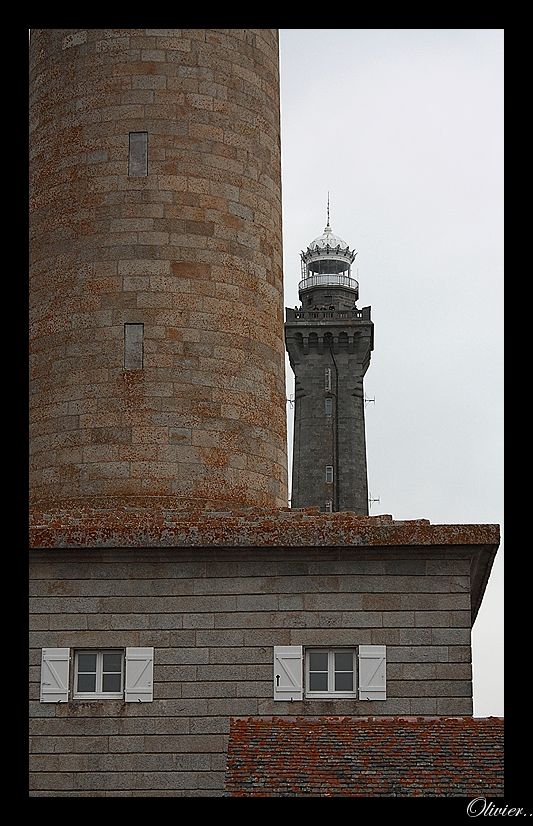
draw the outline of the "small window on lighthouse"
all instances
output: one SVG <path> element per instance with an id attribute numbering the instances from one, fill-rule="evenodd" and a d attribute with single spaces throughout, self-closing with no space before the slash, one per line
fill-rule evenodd
<path id="1" fill-rule="evenodd" d="M 148 132 L 129 132 L 129 152 L 128 175 L 131 177 L 143 177 L 148 175 Z"/>
<path id="2" fill-rule="evenodd" d="M 325 413 L 326 417 L 331 417 L 332 415 L 332 399 L 330 398 L 326 398 L 324 402 L 325 409 Z"/>
<path id="3" fill-rule="evenodd" d="M 135 370 L 143 368 L 143 348 L 144 324 L 140 323 L 126 323 L 124 326 L 124 370 Z"/>
<path id="4" fill-rule="evenodd" d="M 326 483 L 333 483 L 333 466 L 326 466 L 325 471 L 325 479 Z"/>

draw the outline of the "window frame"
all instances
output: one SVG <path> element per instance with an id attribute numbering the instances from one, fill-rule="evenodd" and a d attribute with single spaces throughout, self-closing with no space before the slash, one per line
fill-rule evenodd
<path id="1" fill-rule="evenodd" d="M 309 699 L 358 699 L 357 671 L 357 649 L 350 647 L 320 648 L 306 647 L 304 653 L 304 698 Z M 335 667 L 335 653 L 352 653 L 353 691 L 334 691 Z M 327 691 L 314 691 L 310 690 L 310 653 L 320 653 L 328 655 L 328 687 Z M 338 672 L 341 673 L 351 673 L 349 672 Z"/>
<path id="2" fill-rule="evenodd" d="M 123 347 L 124 351 L 123 368 L 127 372 L 144 369 L 144 322 L 124 322 L 124 343 Z"/>
<path id="3" fill-rule="evenodd" d="M 80 649 L 74 651 L 73 685 L 72 692 L 73 699 L 78 700 L 113 699 L 123 699 L 125 687 L 125 666 L 126 654 L 125 649 L 116 648 L 104 649 Z M 103 678 L 103 673 L 119 673 L 117 672 L 103 672 L 103 654 L 121 654 L 121 690 L 118 692 L 105 692 L 102 690 Z M 96 654 L 96 672 L 81 672 L 84 673 L 96 673 L 96 688 L 95 692 L 77 691 L 78 675 L 79 654 Z"/>
<path id="4" fill-rule="evenodd" d="M 333 484 L 334 477 L 333 472 L 333 466 L 331 465 L 326 465 L 325 468 L 325 480 L 326 484 Z M 329 475 L 332 478 L 328 478 Z"/>
<path id="5" fill-rule="evenodd" d="M 331 380 L 332 376 L 331 375 L 332 371 L 331 367 L 325 367 L 324 384 L 324 388 L 326 392 L 331 392 Z"/>
<path id="6" fill-rule="evenodd" d="M 326 397 L 324 401 L 324 411 L 325 417 L 330 418 L 332 417 L 333 413 L 333 401 L 331 397 Z"/>
<path id="7" fill-rule="evenodd" d="M 147 130 L 133 130 L 128 133 L 128 178 L 144 177 L 148 177 L 148 169 L 149 161 L 148 150 L 149 134 Z M 135 142 L 135 139 L 132 145 L 132 136 L 134 135 L 138 136 L 141 135 L 146 136 L 145 145 L 142 149 L 145 149 L 145 162 L 142 172 L 134 172 L 135 163 L 133 163 L 134 155 L 132 147 Z"/>

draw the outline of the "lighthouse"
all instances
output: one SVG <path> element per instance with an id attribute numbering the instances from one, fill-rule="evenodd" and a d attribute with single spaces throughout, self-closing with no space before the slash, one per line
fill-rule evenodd
<path id="1" fill-rule="evenodd" d="M 357 252 L 345 241 L 334 233 L 330 224 L 328 199 L 327 223 L 322 234 L 315 238 L 301 254 L 300 307 L 286 309 L 285 340 L 291 366 L 295 375 L 295 406 L 291 505 L 295 508 L 315 506 L 326 512 L 351 511 L 360 515 L 368 515 L 368 494 L 363 379 L 368 368 L 373 347 L 373 326 L 369 307 L 358 308 L 359 285 L 352 271 Z"/>

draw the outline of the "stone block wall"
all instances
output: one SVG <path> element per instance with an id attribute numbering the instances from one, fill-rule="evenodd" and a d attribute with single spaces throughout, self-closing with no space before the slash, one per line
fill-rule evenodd
<path id="1" fill-rule="evenodd" d="M 333 511 L 348 511 L 363 515 L 368 514 L 368 490 L 363 379 L 370 361 L 373 338 L 373 323 L 369 320 L 339 322 L 335 321 L 304 322 L 288 320 L 285 326 L 286 344 L 295 378 L 294 448 L 293 454 L 291 506 L 295 508 L 318 506 L 325 511 L 325 500 L 332 500 Z M 327 464 L 333 467 L 334 483 L 326 484 L 325 469 Z M 325 368 L 331 368 L 331 391 L 325 391 Z M 333 415 L 325 416 L 325 398 L 331 399 Z M 331 349 L 328 343 L 327 335 L 331 336 Z"/>
<path id="2" fill-rule="evenodd" d="M 266 506 L 287 505 L 282 271 L 278 37 L 276 29 L 35 29 L 30 40 L 30 481 L 32 502 L 114 496 L 172 496 Z M 143 369 L 125 369 L 125 324 L 143 325 Z M 144 140 L 130 138 L 145 132 L 147 157 L 130 158 L 130 151 L 144 153 Z"/>
<path id="3" fill-rule="evenodd" d="M 217 796 L 223 794 L 227 736 L 231 716 L 412 715 L 468 715 L 472 713 L 470 572 L 472 549 L 431 547 L 333 548 L 160 548 L 40 550 L 32 551 L 30 591 L 31 794 L 39 796 Z M 154 646 L 154 700 L 150 703 L 124 703 L 118 700 L 57 704 L 39 703 L 40 660 L 42 647 L 117 647 Z M 387 645 L 387 699 L 383 701 L 337 700 L 273 701 L 273 649 L 274 645 L 332 646 Z"/>

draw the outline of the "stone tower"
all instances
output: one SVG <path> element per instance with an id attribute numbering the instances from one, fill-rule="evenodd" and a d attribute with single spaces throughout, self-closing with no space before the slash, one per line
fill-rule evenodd
<path id="1" fill-rule="evenodd" d="M 30 245 L 31 503 L 91 501 L 169 496 L 184 501 L 275 507 L 287 505 L 282 274 L 278 36 L 274 29 L 32 30 L 30 46 L 31 238 Z"/>
<path id="2" fill-rule="evenodd" d="M 358 309 L 355 304 L 358 297 L 358 282 L 352 276 L 351 268 L 356 255 L 343 240 L 334 234 L 330 226 L 328 205 L 328 219 L 323 234 L 316 238 L 301 255 L 302 279 L 299 284 L 300 308 L 286 310 L 285 338 L 291 366 L 295 374 L 295 398 L 294 439 L 291 506 L 295 508 L 317 506 L 323 511 L 350 511 L 362 515 L 368 515 L 368 495 L 364 411 L 363 378 L 369 365 L 373 342 L 373 324 L 370 318 L 370 307 Z"/>

